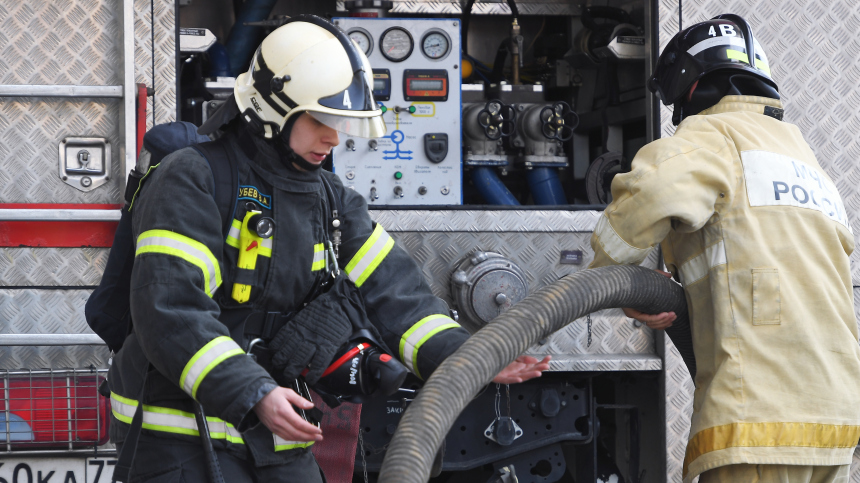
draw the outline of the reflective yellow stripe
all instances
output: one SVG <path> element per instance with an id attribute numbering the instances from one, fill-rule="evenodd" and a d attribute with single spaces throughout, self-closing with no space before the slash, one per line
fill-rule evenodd
<path id="1" fill-rule="evenodd" d="M 759 423 L 735 423 L 709 428 L 699 432 L 689 440 L 682 473 L 687 476 L 689 464 L 704 454 L 733 447 L 780 447 L 811 448 L 847 448 L 854 447 L 860 437 L 860 426 L 819 424 L 815 423 L 784 423 L 763 422 Z"/>
<path id="2" fill-rule="evenodd" d="M 236 219 L 232 219 L 231 227 L 228 233 L 226 240 L 227 245 L 231 246 L 238 249 L 240 244 L 239 240 L 241 227 L 241 221 Z"/>
<path id="3" fill-rule="evenodd" d="M 143 422 L 142 427 L 149 430 L 194 436 L 200 436 L 195 416 L 185 411 L 148 405 L 143 405 Z M 223 439 L 235 444 L 244 444 L 243 438 L 234 426 L 218 418 L 206 417 L 209 428 L 210 437 L 214 439 Z M 111 393 L 111 405 L 112 413 L 117 420 L 130 425 L 138 404 L 137 401 Z"/>
<path id="4" fill-rule="evenodd" d="M 357 287 L 360 287 L 375 270 L 390 251 L 394 245 L 394 241 L 381 225 L 377 224 L 372 234 L 348 264 L 345 269 L 350 279 L 354 282 Z"/>
<path id="5" fill-rule="evenodd" d="M 600 217 L 594 231 L 598 242 L 609 257 L 620 264 L 639 264 L 643 262 L 650 252 L 652 248 L 643 249 L 632 246 L 623 239 L 614 229 L 605 214 Z"/>
<path id="6" fill-rule="evenodd" d="M 261 240 L 258 252 L 258 255 L 271 258 L 272 254 L 272 249 L 274 237 L 273 235 L 272 237 Z"/>
<path id="7" fill-rule="evenodd" d="M 238 249 L 240 245 L 239 239 L 241 231 L 241 221 L 239 220 L 233 219 L 228 235 L 226 239 L 226 244 L 230 246 Z M 272 252 L 273 240 L 274 236 L 269 238 L 264 239 L 260 242 L 260 246 L 258 251 L 258 255 L 271 258 Z"/>
<path id="8" fill-rule="evenodd" d="M 314 247 L 314 251 L 311 270 L 316 271 L 322 270 L 325 266 L 325 249 L 323 244 L 315 244 Z"/>
<path id="9" fill-rule="evenodd" d="M 405 332 L 401 339 L 399 349 L 400 358 L 404 363 L 408 369 L 412 370 L 417 376 L 421 377 L 417 365 L 417 357 L 418 351 L 422 345 L 434 335 L 444 330 L 461 327 L 448 316 L 438 314 L 434 314 L 422 319 Z"/>
<path id="10" fill-rule="evenodd" d="M 193 356 L 186 365 L 181 375 L 179 383 L 183 390 L 192 397 L 196 399 L 196 393 L 200 384 L 208 373 L 221 362 L 230 357 L 245 354 L 242 350 L 230 337 L 224 336 L 220 336 L 210 341 Z"/>
<path id="11" fill-rule="evenodd" d="M 299 448 L 305 448 L 310 446 L 314 444 L 314 441 L 306 442 L 289 441 L 282 438 L 278 436 L 273 434 L 274 440 L 274 451 L 281 451 Z"/>
<path id="12" fill-rule="evenodd" d="M 222 282 L 219 263 L 217 259 L 205 245 L 186 236 L 167 230 L 149 230 L 140 235 L 137 241 L 136 256 L 146 253 L 159 253 L 178 257 L 200 268 L 203 273 L 204 289 L 211 298 Z"/>
<path id="13" fill-rule="evenodd" d="M 746 53 L 731 49 L 728 49 L 726 52 L 728 59 L 736 60 L 750 64 L 748 56 Z M 763 71 L 770 77 L 771 72 L 767 63 L 760 58 L 756 58 L 756 68 L 757 68 Z"/>

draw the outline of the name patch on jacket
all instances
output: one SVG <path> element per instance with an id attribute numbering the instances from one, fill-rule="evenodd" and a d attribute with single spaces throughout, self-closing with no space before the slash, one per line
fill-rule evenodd
<path id="1" fill-rule="evenodd" d="M 271 208 L 271 196 L 263 194 L 254 186 L 239 186 L 239 200 L 249 200 L 258 202 L 263 207 L 269 209 Z"/>
<path id="2" fill-rule="evenodd" d="M 789 206 L 812 209 L 820 212 L 844 226 L 852 232 L 842 200 L 833 182 L 818 168 L 784 155 L 763 151 L 742 151 L 741 156 L 749 201 L 751 206 Z"/>

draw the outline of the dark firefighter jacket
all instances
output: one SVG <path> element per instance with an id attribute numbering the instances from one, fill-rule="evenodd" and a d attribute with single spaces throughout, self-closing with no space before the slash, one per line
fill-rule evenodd
<path id="1" fill-rule="evenodd" d="M 224 241 L 218 208 L 213 197 L 214 181 L 208 162 L 190 147 L 169 155 L 150 175 L 132 206 L 136 256 L 132 274 L 130 301 L 134 330 L 114 358 L 109 374 L 114 422 L 111 427 L 112 441 L 123 442 L 136 406 L 145 371 L 149 368 L 144 395 L 143 430 L 149 434 L 196 441 L 199 437 L 193 411 L 193 398 L 202 403 L 209 420 L 209 429 L 214 444 L 243 456 L 249 448 L 256 465 L 278 464 L 312 443 L 284 441 L 259 423 L 251 408 L 277 384 L 264 369 L 243 353 L 243 347 L 231 338 L 230 313 L 250 306 L 259 311 L 287 312 L 296 311 L 326 275 L 323 241 L 326 237 L 323 206 L 326 196 L 319 176 L 327 176 L 343 204 L 340 264 L 361 293 L 369 317 L 385 343 L 411 371 L 425 378 L 468 337 L 468 333 L 447 316 L 447 305 L 433 295 L 418 266 L 368 214 L 365 200 L 353 190 L 346 190 L 335 175 L 326 171 L 301 172 L 285 165 L 267 143 L 241 130 L 229 133 L 222 140 L 238 161 L 240 186 L 232 230 Z M 254 271 L 237 269 L 239 229 L 249 201 L 275 221 L 275 235 L 263 241 Z M 251 287 L 249 302 L 240 305 L 230 296 L 236 279 Z"/>

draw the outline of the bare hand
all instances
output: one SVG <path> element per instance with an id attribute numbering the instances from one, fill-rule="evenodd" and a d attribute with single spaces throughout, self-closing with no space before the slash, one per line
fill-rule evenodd
<path id="1" fill-rule="evenodd" d="M 546 356 L 540 361 L 531 356 L 520 356 L 513 362 L 503 369 L 493 380 L 493 382 L 503 384 L 511 384 L 523 382 L 541 376 L 542 372 L 549 369 L 549 362 L 552 356 Z"/>
<path id="2" fill-rule="evenodd" d="M 657 314 L 647 314 L 631 308 L 624 308 L 622 309 L 626 316 L 640 321 L 646 324 L 649 328 L 657 330 L 662 330 L 672 326 L 672 322 L 678 317 L 674 312 L 665 312 Z M 670 273 L 659 270 L 654 270 L 670 279 L 672 276 Z"/>
<path id="3" fill-rule="evenodd" d="M 289 441 L 307 442 L 312 441 L 322 441 L 323 437 L 321 429 L 309 423 L 297 414 L 293 406 L 307 410 L 313 408 L 313 403 L 299 396 L 295 391 L 282 387 L 277 387 L 259 401 L 253 408 L 262 423 L 275 434 Z"/>

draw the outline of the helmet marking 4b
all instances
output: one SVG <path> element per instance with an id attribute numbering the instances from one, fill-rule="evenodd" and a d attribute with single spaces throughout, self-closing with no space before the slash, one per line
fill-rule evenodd
<path id="1" fill-rule="evenodd" d="M 771 77 L 771 72 L 768 60 L 764 50 L 753 35 L 751 27 L 742 17 L 732 14 L 724 14 L 694 25 L 678 33 L 668 44 L 659 58 L 653 75 L 649 81 L 648 86 L 666 106 L 672 105 L 681 99 L 697 81 L 707 74 L 719 70 L 734 69 L 745 72 L 760 78 L 777 88 Z M 752 51 L 755 65 L 750 64 L 750 53 Z"/>

